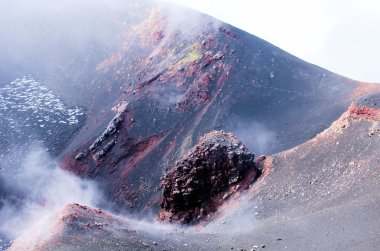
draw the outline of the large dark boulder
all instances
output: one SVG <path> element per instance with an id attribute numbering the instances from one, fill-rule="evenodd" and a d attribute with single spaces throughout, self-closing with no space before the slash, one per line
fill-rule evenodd
<path id="1" fill-rule="evenodd" d="M 181 157 L 166 173 L 162 181 L 163 195 L 160 216 L 161 220 L 178 221 L 184 223 L 192 223 L 204 218 L 210 217 L 210 214 L 216 211 L 217 207 L 221 205 L 223 200 L 227 198 L 233 193 L 244 187 L 238 185 L 246 178 L 251 179 L 244 184 L 250 183 L 260 175 L 260 171 L 254 166 L 254 154 L 250 152 L 237 138 L 230 133 L 226 133 L 222 131 L 213 131 L 200 138 L 199 143 Z"/>

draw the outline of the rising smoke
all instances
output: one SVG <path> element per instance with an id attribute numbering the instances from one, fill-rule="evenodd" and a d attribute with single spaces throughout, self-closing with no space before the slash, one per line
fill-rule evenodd
<path id="1" fill-rule="evenodd" d="M 275 132 L 273 131 L 267 126 L 259 122 L 254 120 L 238 119 L 233 119 L 233 124 L 229 126 L 229 130 L 240 139 L 241 139 L 244 144 L 252 151 L 256 154 L 267 154 L 269 149 L 271 148 L 271 144 L 274 144 L 275 140 Z"/>
<path id="2" fill-rule="evenodd" d="M 101 202 L 101 196 L 95 185 L 89 181 L 85 181 L 68 173 L 57 167 L 46 152 L 42 147 L 33 147 L 21 162 L 22 166 L 6 166 L 2 165 L 1 179 L 2 189 L 11 190 L 13 195 L 2 196 L 0 212 L 0 234 L 4 236 L 8 239 L 13 239 L 30 230 L 39 222 L 50 215 L 54 214 L 64 206 L 69 203 L 79 203 L 94 206 Z M 3 156 L 2 163 L 5 163 L 4 158 Z"/>
<path id="3" fill-rule="evenodd" d="M 202 232 L 207 233 L 235 234 L 240 233 L 247 233 L 251 231 L 256 228 L 259 222 L 255 214 L 257 209 L 251 204 L 254 204 L 247 195 L 243 195 L 245 196 L 240 196 L 237 200 L 227 201 L 220 209 L 220 217 L 206 225 Z M 236 203 L 240 204 L 236 207 Z"/>

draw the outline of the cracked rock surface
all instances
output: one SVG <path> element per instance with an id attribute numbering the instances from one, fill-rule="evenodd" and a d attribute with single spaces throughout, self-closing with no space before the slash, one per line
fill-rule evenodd
<path id="1" fill-rule="evenodd" d="M 254 154 L 249 151 L 233 134 L 220 131 L 213 131 L 200 138 L 199 143 L 182 156 L 174 165 L 169 168 L 162 181 L 163 195 L 160 217 L 162 220 L 177 221 L 184 223 L 193 223 L 202 219 L 207 219 L 213 213 L 226 197 L 234 191 L 240 189 L 239 183 L 249 174 L 254 180 L 260 175 L 260 171 L 254 166 Z"/>

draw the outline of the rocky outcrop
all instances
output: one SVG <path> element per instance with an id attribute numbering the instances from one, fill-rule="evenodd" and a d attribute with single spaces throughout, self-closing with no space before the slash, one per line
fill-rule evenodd
<path id="1" fill-rule="evenodd" d="M 109 124 L 105 130 L 94 142 L 89 148 L 90 151 L 94 153 L 96 152 L 99 147 L 108 137 L 113 135 L 117 130 L 119 126 L 123 121 L 123 119 L 121 116 L 121 114 L 117 114 Z"/>
<path id="2" fill-rule="evenodd" d="M 254 166 L 254 154 L 250 152 L 237 138 L 230 133 L 226 133 L 222 131 L 214 131 L 203 136 L 197 144 L 169 169 L 162 180 L 163 196 L 160 215 L 161 220 L 177 221 L 183 223 L 193 223 L 202 219 L 206 219 L 221 205 L 223 200 L 228 198 L 231 194 L 243 188 L 256 179 L 260 175 L 260 171 Z M 250 182 L 244 182 L 244 186 L 239 185 L 246 178 L 251 178 Z"/>

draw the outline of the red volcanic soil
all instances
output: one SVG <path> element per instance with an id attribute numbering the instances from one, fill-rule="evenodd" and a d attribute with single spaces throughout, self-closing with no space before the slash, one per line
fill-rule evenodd
<path id="1" fill-rule="evenodd" d="M 8 250 L 14 251 L 33 250 L 133 250 L 160 250 L 164 249 L 169 250 L 175 247 L 181 246 L 182 239 L 176 239 L 169 237 L 175 232 L 175 228 L 166 227 L 157 225 L 147 229 L 147 223 L 140 222 L 109 214 L 99 209 L 95 209 L 85 206 L 77 204 L 71 204 L 66 206 L 59 212 L 51 217 L 56 217 L 45 222 L 42 222 L 31 231 L 25 234 L 20 239 L 16 240 Z M 191 247 L 183 247 L 187 250 L 194 248 L 199 249 L 199 246 L 191 245 Z M 160 234 L 156 234 L 159 229 Z"/>
<path id="2" fill-rule="evenodd" d="M 358 107 L 354 104 L 350 106 L 349 111 L 350 117 L 351 117 L 355 119 L 359 119 L 372 120 L 376 121 L 380 120 L 380 109 L 378 108 L 370 107 L 366 106 L 362 107 Z"/>

